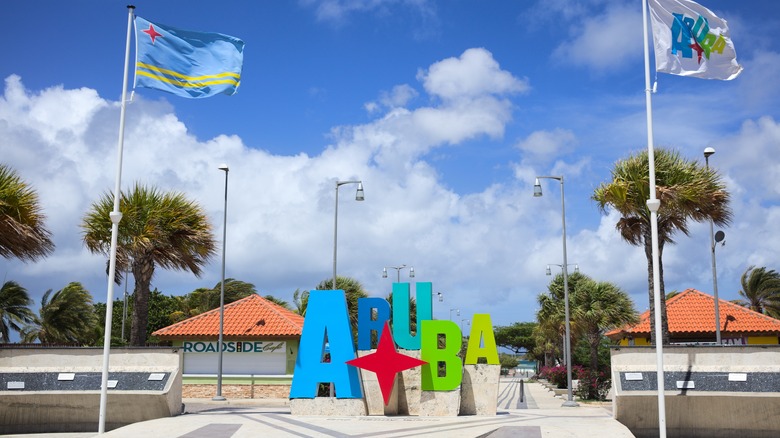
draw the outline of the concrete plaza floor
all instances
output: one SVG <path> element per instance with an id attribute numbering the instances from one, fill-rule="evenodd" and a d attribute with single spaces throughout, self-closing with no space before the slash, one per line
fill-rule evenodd
<path id="1" fill-rule="evenodd" d="M 218 403 L 207 399 L 185 399 L 185 414 L 176 417 L 164 418 L 133 424 L 105 433 L 103 437 L 228 438 L 244 438 L 261 436 L 276 437 L 411 437 L 423 435 L 432 437 L 463 438 L 488 437 L 492 438 L 593 437 L 633 437 L 630 431 L 612 417 L 611 405 L 582 403 L 576 408 L 560 406 L 564 401 L 538 383 L 520 383 L 521 378 L 502 378 L 499 390 L 497 416 L 419 417 L 408 416 L 388 417 L 343 417 L 291 416 L 287 399 L 267 400 L 230 400 Z M 74 434 L 56 434 L 57 437 L 83 438 L 99 436 L 95 433 L 78 433 Z M 18 435 L 22 437 L 54 436 L 50 435 Z M 524 395 L 521 399 L 521 390 L 524 386 Z"/>

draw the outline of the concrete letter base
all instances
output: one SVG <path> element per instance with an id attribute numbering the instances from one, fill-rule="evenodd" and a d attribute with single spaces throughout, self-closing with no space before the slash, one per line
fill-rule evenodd
<path id="1" fill-rule="evenodd" d="M 419 408 L 419 415 L 423 416 L 454 417 L 459 415 L 460 397 L 460 389 L 450 391 L 421 391 L 421 398 Z"/>
<path id="2" fill-rule="evenodd" d="M 400 378 L 396 382 L 396 386 L 398 393 L 398 414 L 415 416 L 420 414 L 421 386 L 421 367 L 416 367 L 402 372 Z M 421 355 L 420 350 L 413 350 L 399 349 L 398 352 L 405 355 L 420 359 Z"/>
<path id="3" fill-rule="evenodd" d="M 463 370 L 463 379 L 461 388 L 460 415 L 467 415 L 495 416 L 497 411 L 497 402 L 500 372 L 500 365 L 477 364 L 473 365 L 464 365 Z"/>
<path id="4" fill-rule="evenodd" d="M 383 415 L 398 415 L 398 393 L 399 379 L 396 375 L 395 383 L 388 403 L 385 407 L 383 396 L 380 389 L 376 374 L 374 372 L 360 369 L 360 373 L 363 384 L 363 391 L 367 407 L 368 415 L 382 416 Z M 358 351 L 358 356 L 363 357 L 377 351 L 374 349 L 372 350 L 362 350 Z"/>
<path id="5" fill-rule="evenodd" d="M 291 415 L 308 416 L 367 416 L 366 404 L 364 399 L 342 399 L 326 397 L 318 397 L 310 399 L 299 398 L 290 400 Z"/>

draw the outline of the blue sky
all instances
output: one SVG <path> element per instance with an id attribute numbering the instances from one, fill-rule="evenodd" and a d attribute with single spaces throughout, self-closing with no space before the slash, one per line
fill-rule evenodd
<path id="1" fill-rule="evenodd" d="M 228 0 L 206 10 L 189 2 L 136 1 L 136 13 L 148 20 L 187 29 L 220 32 L 242 38 L 246 44 L 242 82 L 237 95 L 191 101 L 153 90 L 139 89 L 128 109 L 122 187 L 137 181 L 183 192 L 203 205 L 221 238 L 224 175 L 216 166 L 230 164 L 226 276 L 254 283 L 260 292 L 291 300 L 294 289 L 309 289 L 332 274 L 334 180 L 363 179 L 367 201 L 356 204 L 352 185 L 340 189 L 338 273 L 359 279 L 374 296 L 389 294 L 392 281 L 380 277 L 383 266 L 414 265 L 418 281 L 430 281 L 446 300 L 433 306 L 436 318 L 449 318 L 449 308 L 459 308 L 462 320 L 476 313 L 491 313 L 495 325 L 535 319 L 536 295 L 546 289 L 545 265 L 562 263 L 559 185 L 543 180 L 544 198 L 531 197 L 535 175 L 565 175 L 568 260 L 597 280 L 614 282 L 630 294 L 640 311 L 648 307 L 644 250 L 621 241 L 614 227 L 617 215 L 602 215 L 590 198 L 594 188 L 607 179 L 613 162 L 646 148 L 641 2 L 605 0 L 497 2 L 411 0 L 258 2 Z M 81 281 L 98 301 L 106 301 L 105 257 L 89 254 L 82 246 L 79 222 L 90 204 L 113 187 L 127 12 L 122 2 L 76 1 L 63 8 L 52 2 L 7 2 L 0 17 L 0 88 L 0 160 L 16 168 L 38 191 L 58 250 L 37 264 L 0 259 L 2 276 L 25 285 L 37 302 L 47 289 L 59 290 L 71 281 Z M 780 177 L 779 145 L 780 6 L 773 0 L 730 1 L 710 0 L 701 2 L 727 20 L 744 73 L 733 82 L 711 81 L 660 74 L 653 101 L 655 145 L 672 147 L 698 161 L 707 145 L 717 149 L 709 164 L 721 171 L 733 197 L 734 223 L 725 229 L 727 245 L 717 248 L 719 296 L 736 300 L 740 276 L 750 264 L 778 270 Z M 708 224 L 697 224 L 663 253 L 666 291 L 694 288 L 713 293 Z M 152 285 L 167 294 L 181 294 L 219 282 L 220 258 L 216 256 L 200 279 L 186 273 L 157 270 Z"/>

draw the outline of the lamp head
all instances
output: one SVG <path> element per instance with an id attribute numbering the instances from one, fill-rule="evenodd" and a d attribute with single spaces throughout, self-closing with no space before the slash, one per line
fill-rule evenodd
<path id="1" fill-rule="evenodd" d="M 362 182 L 359 182 L 358 185 L 356 195 L 356 201 L 364 201 L 364 191 L 363 187 Z"/>
<path id="2" fill-rule="evenodd" d="M 551 270 L 550 265 L 547 265 L 546 268 L 546 274 L 547 276 L 551 276 Z"/>
<path id="3" fill-rule="evenodd" d="M 438 292 L 437 295 L 438 296 L 438 300 L 439 302 L 443 302 L 443 294 L 440 292 Z"/>
<path id="4" fill-rule="evenodd" d="M 715 149 L 711 147 L 706 147 L 703 152 L 705 157 L 706 158 L 707 158 L 715 153 Z"/>
<path id="5" fill-rule="evenodd" d="M 415 272 L 413 267 L 410 267 L 409 277 L 412 278 L 416 277 L 415 276 Z"/>
<path id="6" fill-rule="evenodd" d="M 542 195 L 542 190 L 539 179 L 537 178 L 536 178 L 534 186 L 534 190 L 533 195 L 535 197 L 541 197 Z"/>
<path id="7" fill-rule="evenodd" d="M 579 268 L 578 264 L 575 264 L 575 268 L 574 271 L 575 273 L 579 273 Z"/>
<path id="8" fill-rule="evenodd" d="M 382 278 L 387 278 L 387 270 L 388 269 L 384 268 L 383 267 Z"/>
<path id="9" fill-rule="evenodd" d="M 227 164 L 223 163 L 218 166 L 218 169 L 223 171 L 228 172 L 229 170 L 229 168 Z"/>

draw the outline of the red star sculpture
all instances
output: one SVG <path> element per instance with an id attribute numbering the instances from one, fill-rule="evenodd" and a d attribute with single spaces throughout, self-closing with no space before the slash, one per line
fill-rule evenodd
<path id="1" fill-rule="evenodd" d="M 152 24 L 150 24 L 149 29 L 145 30 L 142 30 L 142 32 L 147 33 L 151 38 L 153 45 L 157 36 L 162 37 L 163 35 L 157 32 L 154 28 Z"/>
<path id="2" fill-rule="evenodd" d="M 365 356 L 348 361 L 346 363 L 353 366 L 370 371 L 375 373 L 382 393 L 385 405 L 388 404 L 395 378 L 398 372 L 425 364 L 429 363 L 403 354 L 397 353 L 388 322 L 385 323 L 376 352 Z"/>

